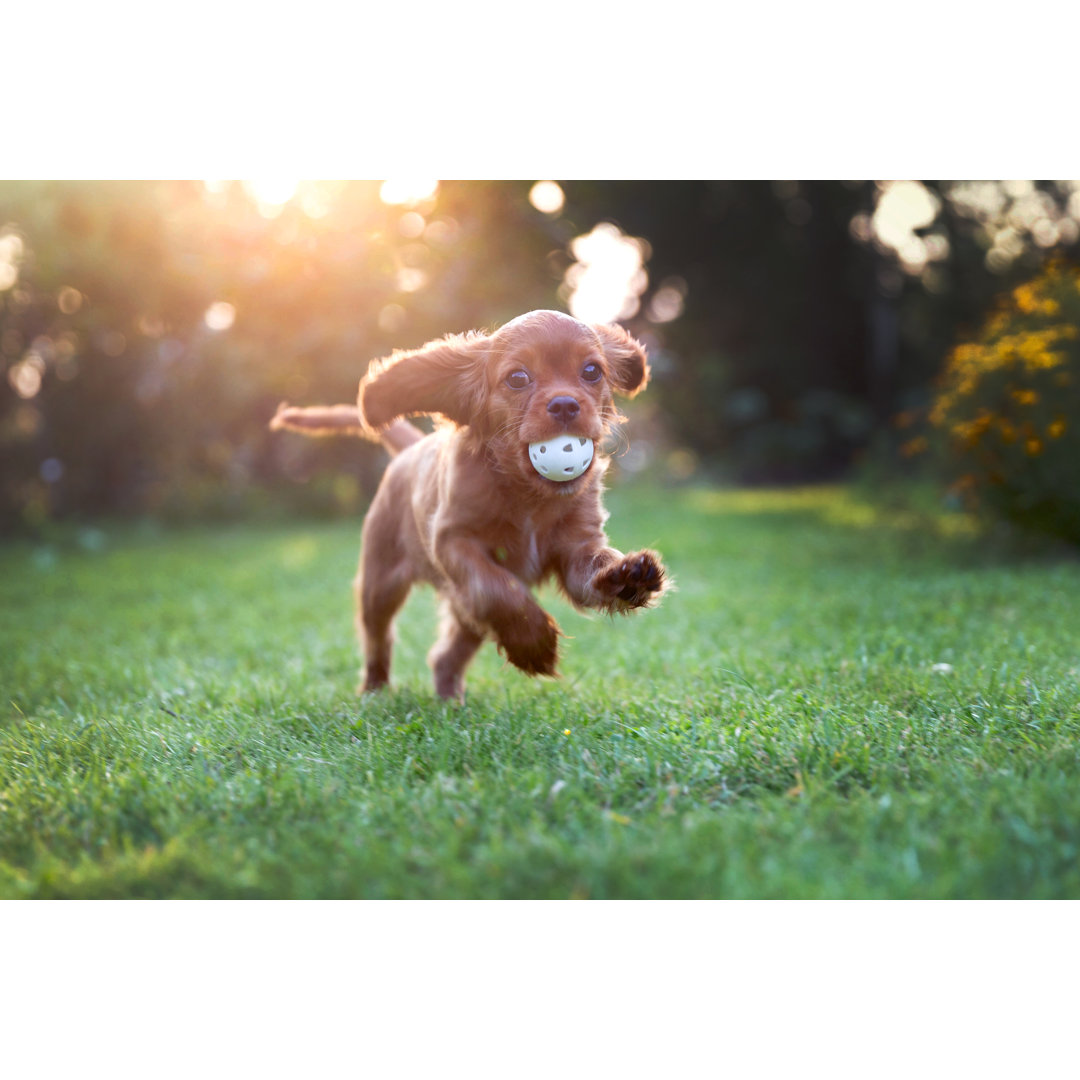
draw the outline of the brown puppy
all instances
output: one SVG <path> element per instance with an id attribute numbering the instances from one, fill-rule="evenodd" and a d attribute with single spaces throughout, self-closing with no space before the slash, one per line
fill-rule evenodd
<path id="1" fill-rule="evenodd" d="M 532 598 L 530 588 L 552 575 L 575 606 L 621 613 L 655 605 L 669 584 L 658 555 L 646 549 L 627 556 L 607 545 L 600 485 L 608 462 L 597 453 L 581 476 L 561 482 L 542 477 L 530 461 L 529 445 L 565 434 L 598 443 L 621 418 L 613 403 L 612 392 L 631 397 L 644 388 L 649 374 L 644 347 L 619 326 L 589 325 L 555 311 L 534 311 L 511 321 L 492 334 L 454 335 L 373 363 L 359 387 L 358 407 L 281 408 L 271 425 L 312 434 L 350 433 L 379 438 L 394 454 L 363 524 L 360 570 L 355 582 L 358 632 L 364 657 L 364 690 L 377 690 L 389 682 L 393 619 L 416 582 L 431 583 L 442 597 L 441 633 L 428 658 L 439 696 L 464 700 L 464 671 L 485 639 L 491 637 L 509 661 L 529 675 L 556 675 L 559 626 Z M 448 421 L 426 436 L 401 417 L 434 414 Z"/>

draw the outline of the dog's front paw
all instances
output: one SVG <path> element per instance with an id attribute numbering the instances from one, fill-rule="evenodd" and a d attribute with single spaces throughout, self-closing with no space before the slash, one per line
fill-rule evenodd
<path id="1" fill-rule="evenodd" d="M 495 629 L 496 642 L 500 650 L 511 663 L 530 676 L 540 675 L 553 676 L 557 674 L 559 626 L 554 619 L 538 606 L 515 613 Z"/>
<path id="2" fill-rule="evenodd" d="M 667 587 L 668 581 L 662 562 L 655 552 L 644 550 L 626 556 L 609 568 L 599 573 L 594 581 L 594 587 L 603 599 L 605 606 L 614 611 L 624 611 L 656 605 Z"/>

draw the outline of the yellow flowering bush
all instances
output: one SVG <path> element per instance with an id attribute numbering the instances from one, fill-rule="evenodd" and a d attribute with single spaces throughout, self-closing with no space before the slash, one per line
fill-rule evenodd
<path id="1" fill-rule="evenodd" d="M 933 430 L 939 433 L 954 490 L 972 504 L 994 511 L 1021 524 L 1080 542 L 1080 270 L 1054 262 L 1030 282 L 1020 286 L 1002 300 L 975 340 L 959 344 L 949 357 L 929 418 Z M 908 444 L 909 453 L 921 450 L 917 439 Z"/>

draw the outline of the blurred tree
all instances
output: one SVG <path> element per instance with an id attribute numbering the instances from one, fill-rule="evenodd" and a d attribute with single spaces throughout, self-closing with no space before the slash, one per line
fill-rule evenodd
<path id="1" fill-rule="evenodd" d="M 271 437 L 265 426 L 280 400 L 302 403 L 349 401 L 370 359 L 451 331 L 494 326 L 532 307 L 579 307 L 615 296 L 605 318 L 622 317 L 653 349 L 656 387 L 644 404 L 645 431 L 665 420 L 670 440 L 741 481 L 805 480 L 838 475 L 883 431 L 893 414 L 923 405 L 957 335 L 973 332 L 995 291 L 1030 273 L 1046 255 L 1076 248 L 1080 194 L 1077 182 L 570 181 L 533 188 L 532 182 L 414 182 L 179 181 L 87 183 L 0 183 L 0 523 L 11 528 L 66 514 L 148 513 L 171 515 L 240 513 L 271 493 L 274 506 L 354 512 L 382 470 L 381 450 L 358 442 Z M 612 277 L 605 286 L 599 260 L 606 251 Z"/>
<path id="2" fill-rule="evenodd" d="M 665 409 L 680 417 L 679 430 L 701 456 L 733 462 L 741 479 L 793 479 L 837 471 L 849 462 L 853 448 L 865 440 L 870 421 L 863 285 L 870 261 L 850 241 L 846 226 L 864 198 L 857 185 L 723 182 L 630 183 L 567 183 L 567 214 L 595 215 L 603 212 L 628 232 L 648 238 L 652 248 L 648 271 L 658 290 L 673 281 L 685 295 L 681 317 L 652 328 L 664 345 L 657 380 Z M 650 323 L 647 304 L 633 324 L 646 333 Z"/>
<path id="3" fill-rule="evenodd" d="M 557 284 L 545 265 L 551 243 L 521 184 L 447 185 L 444 192 L 381 195 L 377 181 L 302 185 L 283 203 L 262 200 L 258 183 L 21 183 L 0 185 L 0 231 L 6 276 L 0 278 L 0 345 L 6 377 L 0 384 L 0 508 L 5 526 L 66 513 L 227 513 L 250 507 L 253 491 L 275 484 L 298 506 L 354 510 L 382 468 L 379 448 L 349 441 L 314 442 L 270 436 L 265 427 L 279 401 L 350 401 L 370 359 L 453 330 L 500 323 L 528 306 L 553 306 Z M 17 377 L 40 366 L 39 379 Z"/>
<path id="4" fill-rule="evenodd" d="M 699 453 L 742 481 L 807 480 L 839 475 L 873 440 L 881 438 L 895 414 L 928 404 L 935 376 L 956 339 L 977 325 L 995 293 L 1021 279 L 1050 254 L 1076 250 L 1080 208 L 1077 182 L 864 182 L 864 181 L 566 182 L 566 214 L 582 223 L 605 219 L 650 242 L 649 274 L 657 290 L 674 279 L 683 294 L 682 314 L 672 323 L 650 319 L 648 299 L 631 325 L 662 345 L 656 388 L 664 412 L 679 417 L 679 435 Z"/>

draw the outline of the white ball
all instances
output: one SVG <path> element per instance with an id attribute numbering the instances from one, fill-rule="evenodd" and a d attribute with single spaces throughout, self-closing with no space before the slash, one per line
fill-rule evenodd
<path id="1" fill-rule="evenodd" d="M 529 443 L 529 456 L 535 469 L 543 476 L 553 481 L 564 482 L 575 479 L 585 472 L 592 460 L 594 449 L 593 441 L 586 437 L 564 435 L 538 442 Z"/>

